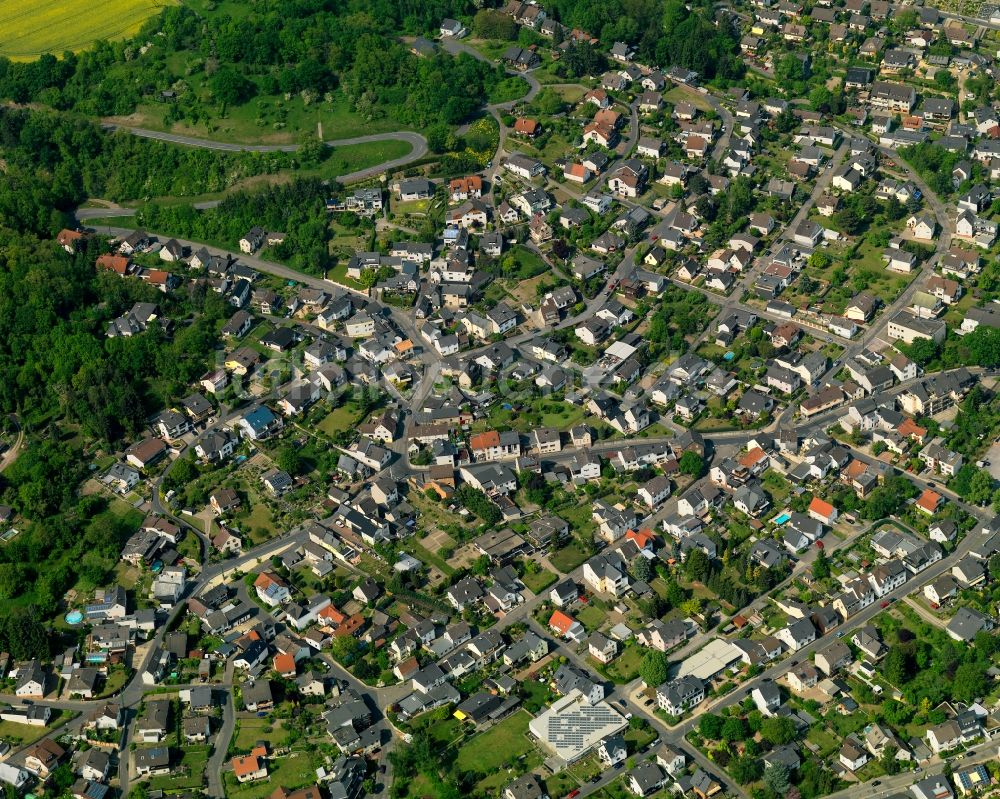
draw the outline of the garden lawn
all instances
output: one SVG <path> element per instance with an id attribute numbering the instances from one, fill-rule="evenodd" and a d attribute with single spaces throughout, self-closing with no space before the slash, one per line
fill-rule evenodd
<path id="1" fill-rule="evenodd" d="M 573 541 L 552 554 L 549 559 L 552 565 L 562 573 L 566 574 L 571 572 L 581 565 L 588 558 L 588 554 L 577 542 Z"/>
<path id="2" fill-rule="evenodd" d="M 328 279 L 333 282 L 345 286 L 361 290 L 365 288 L 361 283 L 347 276 L 347 261 L 339 263 L 330 270 L 328 274 Z"/>
<path id="3" fill-rule="evenodd" d="M 575 615 L 578 621 L 586 627 L 588 631 L 592 631 L 598 628 L 606 619 L 606 614 L 604 610 L 593 605 L 588 605 L 577 611 Z"/>
<path id="4" fill-rule="evenodd" d="M 521 580 L 529 590 L 536 595 L 557 581 L 557 577 L 552 572 L 544 569 L 539 569 L 538 571 L 532 572 L 525 572 Z"/>
<path id="5" fill-rule="evenodd" d="M 504 260 L 509 259 L 517 265 L 518 271 L 507 276 L 513 279 L 520 280 L 533 278 L 549 270 L 548 266 L 537 253 L 522 246 L 516 246 L 508 252 Z"/>
<path id="6" fill-rule="evenodd" d="M 455 573 L 455 569 L 437 554 L 433 553 L 421 544 L 411 538 L 407 540 L 402 544 L 401 549 L 427 564 L 432 564 L 448 577 Z"/>
<path id="7" fill-rule="evenodd" d="M 568 522 L 572 531 L 577 534 L 582 536 L 584 541 L 590 540 L 597 526 L 592 517 L 591 503 L 587 500 L 569 507 L 558 509 L 558 514 Z M 584 561 L 587 556 L 583 555 Z"/>
<path id="8" fill-rule="evenodd" d="M 39 727 L 8 721 L 0 722 L 0 738 L 9 742 L 14 746 L 21 745 L 26 745 L 35 741 L 50 733 L 58 722 L 60 715 L 56 710 L 52 723 L 46 727 Z"/>
<path id="9" fill-rule="evenodd" d="M 242 529 L 249 531 L 251 539 L 257 544 L 269 540 L 277 534 L 277 530 L 274 525 L 274 521 L 271 511 L 259 495 L 251 494 L 251 509 L 249 513 L 241 513 L 238 518 L 242 523 Z"/>
<path id="10" fill-rule="evenodd" d="M 273 793 L 276 785 L 293 790 L 315 782 L 315 769 L 320 763 L 307 753 L 299 751 L 284 757 L 269 760 L 269 778 L 255 782 L 239 784 L 232 773 L 225 773 L 225 785 L 227 799 L 263 799 Z"/>
<path id="11" fill-rule="evenodd" d="M 519 711 L 482 734 L 475 736 L 462 746 L 457 755 L 456 764 L 461 771 L 479 774 L 489 774 L 498 770 L 505 764 L 513 762 L 523 755 L 528 755 L 525 760 L 526 768 L 531 768 L 541 762 L 541 757 L 528 736 L 528 725 L 532 717 L 526 710 Z M 528 765 L 531 761 L 535 761 L 533 765 Z"/>
<path id="12" fill-rule="evenodd" d="M 639 675 L 639 667 L 645 652 L 638 646 L 626 646 L 619 656 L 607 665 L 606 669 L 609 676 L 617 683 L 621 684 L 631 682 Z"/>
<path id="13" fill-rule="evenodd" d="M 807 733 L 807 740 L 820 748 L 818 753 L 821 757 L 825 757 L 839 749 L 842 743 L 824 727 L 815 726 Z"/>
<path id="14" fill-rule="evenodd" d="M 632 728 L 626 729 L 623 736 L 627 744 L 634 744 L 630 748 L 634 751 L 641 751 L 657 737 L 656 729 L 649 724 L 644 729 Z"/>
<path id="15" fill-rule="evenodd" d="M 320 432 L 332 437 L 335 433 L 347 430 L 353 428 L 356 422 L 354 411 L 346 405 L 342 405 L 332 411 L 319 423 L 318 428 Z"/>
<path id="16" fill-rule="evenodd" d="M 123 666 L 111 669 L 100 694 L 101 697 L 111 696 L 121 690 L 128 681 L 131 676 L 131 671 Z M 191 535 L 190 538 L 195 538 Z"/>
<path id="17" fill-rule="evenodd" d="M 462 723 L 449 712 L 441 712 L 443 709 L 436 709 L 416 717 L 410 722 L 410 726 L 414 731 L 426 730 L 433 741 L 450 745 L 463 736 Z"/>
<path id="18" fill-rule="evenodd" d="M 178 790 L 188 790 L 202 787 L 210 749 L 208 745 L 183 747 L 181 751 L 182 757 L 180 762 L 173 765 L 170 774 L 151 777 L 149 781 L 149 786 L 155 789 L 167 791 Z"/>
<path id="19" fill-rule="evenodd" d="M 274 746 L 284 746 L 286 737 L 283 731 L 281 721 L 274 722 L 266 718 L 241 718 L 238 722 L 238 731 L 233 741 L 233 748 L 239 752 L 249 752 L 259 740 L 266 739 Z"/>

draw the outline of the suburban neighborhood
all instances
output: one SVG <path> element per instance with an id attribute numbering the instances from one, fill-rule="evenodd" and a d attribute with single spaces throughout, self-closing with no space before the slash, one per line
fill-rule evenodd
<path id="1" fill-rule="evenodd" d="M 566 23 L 572 2 L 442 3 L 455 13 L 419 36 L 395 32 L 414 63 L 448 56 L 494 67 L 521 92 L 514 99 L 473 98 L 482 115 L 457 129 L 494 131 L 480 163 L 423 155 L 322 184 L 331 268 L 303 270 L 288 255 L 296 235 L 260 218 L 229 236 L 182 234 L 148 209 L 88 202 L 55 237 L 57 256 L 93 273 L 105 293 L 94 339 L 125 370 L 171 377 L 116 405 L 92 383 L 59 382 L 60 408 L 97 395 L 109 414 L 157 405 L 98 441 L 80 424 L 33 418 L 27 393 L 0 428 L 2 482 L 0 593 L 14 609 L 28 603 L 18 583 L 47 584 L 45 537 L 31 534 L 47 485 L 24 464 L 38 438 L 82 449 L 72 495 L 117 560 L 105 571 L 81 554 L 68 590 L 1 625 L 0 780 L 10 796 L 252 799 L 697 797 L 951 799 L 1000 791 L 1000 301 L 1000 8 L 978 4 L 919 5 L 881 0 L 728 0 L 705 9 L 655 2 L 657 24 L 711 50 L 712 74 L 691 69 L 693 55 L 647 43 L 643 2 L 590 31 Z M 190 214 L 223 211 L 230 199 L 207 199 Z M 116 136 L 142 136 L 115 116 Z M 52 445 L 52 473 L 70 468 Z"/>

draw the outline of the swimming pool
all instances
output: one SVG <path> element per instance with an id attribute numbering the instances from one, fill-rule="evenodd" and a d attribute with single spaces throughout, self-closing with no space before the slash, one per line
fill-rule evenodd
<path id="1" fill-rule="evenodd" d="M 783 512 L 773 520 L 776 525 L 782 525 L 787 522 L 790 518 L 790 513 L 786 512 Z"/>
<path id="2" fill-rule="evenodd" d="M 83 613 L 78 610 L 72 610 L 66 614 L 65 619 L 68 624 L 73 625 L 77 625 L 81 623 L 83 619 Z"/>

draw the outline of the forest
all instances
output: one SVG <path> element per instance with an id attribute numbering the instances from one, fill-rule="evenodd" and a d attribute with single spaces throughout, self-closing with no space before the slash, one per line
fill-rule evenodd
<path id="1" fill-rule="evenodd" d="M 296 179 L 287 185 L 268 186 L 252 191 L 238 191 L 230 194 L 214 209 L 198 211 L 189 205 L 165 206 L 149 204 L 143 207 L 137 217 L 138 223 L 147 228 L 180 237 L 215 243 L 233 248 L 249 228 L 259 225 L 268 230 L 286 232 L 285 241 L 269 250 L 268 258 L 280 260 L 303 272 L 321 276 L 333 263 L 328 246 L 330 232 L 325 202 L 332 189 L 316 178 Z"/>
<path id="2" fill-rule="evenodd" d="M 43 241 L 0 227 L 0 375 L 0 413 L 19 413 L 30 427 L 39 428 L 59 417 L 78 425 L 88 440 L 112 442 L 141 430 L 148 414 L 178 396 L 206 367 L 228 309 L 223 299 L 200 284 L 169 298 L 144 283 L 95 272 L 94 263 L 102 245 L 94 240 L 76 256 L 69 256 L 52 241 Z M 155 324 L 144 336 L 108 339 L 104 335 L 108 321 L 124 313 L 137 301 L 158 302 L 166 318 L 188 318 L 193 311 L 199 312 L 191 323 L 180 325 L 169 339 Z M 31 508 L 40 514 L 53 509 L 54 503 Z"/>
<path id="3" fill-rule="evenodd" d="M 719 78 L 734 79 L 743 75 L 744 67 L 739 55 L 738 38 L 724 24 L 717 27 L 713 24 L 713 7 L 711 3 L 683 3 L 678 0 L 550 0 L 543 5 L 553 16 L 568 27 L 584 30 L 600 38 L 607 46 L 616 41 L 624 41 L 636 46 L 639 62 L 656 64 L 663 68 L 677 65 L 694 70 L 707 79 Z"/>
<path id="4" fill-rule="evenodd" d="M 202 17 L 186 4 L 168 8 L 149 21 L 131 42 L 99 43 L 91 50 L 57 59 L 51 56 L 24 63 L 0 59 L 0 96 L 21 103 L 35 102 L 92 116 L 130 115 L 141 102 L 162 96 L 162 91 L 176 91 L 178 105 L 198 102 L 185 95 L 184 88 L 204 81 L 219 108 L 246 103 L 256 95 L 301 94 L 316 98 L 341 87 L 365 119 L 388 114 L 405 126 L 422 127 L 438 122 L 460 124 L 477 110 L 481 101 L 505 76 L 503 70 L 465 55 L 454 57 L 441 53 L 429 58 L 417 58 L 398 38 L 400 34 L 432 33 L 443 19 L 471 9 L 472 4 L 461 0 L 422 2 L 380 2 L 305 0 L 254 0 L 251 13 L 235 18 L 223 12 Z M 171 68 L 170 54 L 184 52 L 182 73 Z"/>
<path id="5" fill-rule="evenodd" d="M 458 125 L 468 120 L 505 77 L 503 69 L 463 54 L 455 57 L 440 52 L 428 58 L 413 55 L 399 35 L 434 35 L 442 17 L 472 16 L 478 5 L 468 0 L 403 1 L 252 0 L 250 14 L 211 13 L 203 16 L 187 5 L 168 7 L 149 21 L 131 41 L 99 43 L 86 52 L 19 63 L 0 58 L 0 97 L 19 103 L 38 103 L 95 117 L 132 114 L 141 103 L 162 99 L 165 91 L 174 93 L 168 119 L 206 119 L 230 106 L 245 104 L 255 96 L 300 95 L 310 100 L 343 90 L 353 109 L 367 120 L 388 116 L 404 126 L 420 128 L 436 124 Z M 606 43 L 621 40 L 635 44 L 641 60 L 665 67 L 676 65 L 694 69 L 706 78 L 738 79 L 744 72 L 735 32 L 726 24 L 715 25 L 711 3 L 685 5 L 678 0 L 553 0 L 545 5 L 551 14 L 566 25 L 593 33 Z M 203 108 L 206 94 L 193 90 L 205 87 L 215 110 Z M 600 63 L 578 52 L 583 68 Z M 183 60 L 170 57 L 183 52 Z"/>
<path id="6" fill-rule="evenodd" d="M 75 115 L 0 106 L 0 152 L 9 166 L 30 171 L 41 169 L 51 174 L 57 205 L 68 208 L 87 197 L 100 197 L 117 202 L 163 196 L 181 197 L 223 191 L 246 177 L 268 173 L 295 166 L 314 166 L 327 152 L 322 148 L 306 148 L 300 153 L 271 152 L 267 153 L 234 152 L 184 147 L 134 136 L 124 131 L 108 133 L 92 122 Z"/>
<path id="7" fill-rule="evenodd" d="M 108 134 L 93 123 L 74 115 L 0 107 L 0 154 L 7 166 L 7 190 L 0 189 L 0 217 L 10 226 L 47 238 L 69 223 L 59 211 L 69 212 L 90 196 L 119 201 L 206 193 L 225 189 L 243 177 L 289 166 L 297 156 L 304 166 L 316 165 L 299 153 L 242 153 L 180 147 L 120 132 Z M 273 256 L 314 275 L 329 267 L 326 201 L 335 188 L 313 177 L 276 186 L 230 193 L 217 208 L 199 213 L 191 205 L 162 207 L 149 204 L 137 214 L 140 223 L 151 229 L 233 247 L 250 226 L 259 225 L 286 233 L 286 241 L 274 248 Z M 315 157 L 323 158 L 323 147 Z M 316 148 L 302 148 L 308 154 Z"/>
<path id="8" fill-rule="evenodd" d="M 136 520 L 111 510 L 102 497 L 79 497 L 78 489 L 95 450 L 115 446 L 123 436 L 139 434 L 151 413 L 188 394 L 190 383 L 207 368 L 228 308 L 223 299 L 200 284 L 168 297 L 141 282 L 95 272 L 94 263 L 104 244 L 93 239 L 73 257 L 50 240 L 8 228 L 9 216 L 0 216 L 0 399 L 0 414 L 16 413 L 31 443 L 0 478 L 1 499 L 24 517 L 18 536 L 0 548 L 0 646 L 19 659 L 44 654 L 50 642 L 41 624 L 53 617 L 66 590 L 81 581 L 89 587 L 105 582 L 117 561 L 122 542 L 135 528 Z M 179 323 L 170 337 L 155 325 L 141 337 L 107 339 L 104 334 L 108 321 L 126 311 L 136 301 L 157 302 L 166 318 L 191 321 Z M 46 190 L 36 180 L 22 175 L 18 182 L 30 197 L 43 198 Z M 6 183 L 0 198 L 10 193 Z"/>

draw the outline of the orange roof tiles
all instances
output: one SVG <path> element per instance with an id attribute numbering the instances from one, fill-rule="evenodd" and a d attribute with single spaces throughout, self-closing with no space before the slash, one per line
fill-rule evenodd
<path id="1" fill-rule="evenodd" d="M 238 777 L 245 777 L 253 774 L 261 770 L 262 766 L 260 759 L 256 754 L 234 757 L 231 761 L 234 774 Z"/>
<path id="2" fill-rule="evenodd" d="M 599 124 L 606 125 L 612 128 L 617 127 L 622 116 L 617 112 L 611 109 L 600 109 L 595 115 L 592 122 Z"/>
<path id="3" fill-rule="evenodd" d="M 57 242 L 63 246 L 74 243 L 84 238 L 84 234 L 79 231 L 67 229 L 62 229 L 57 236 Z"/>
<path id="4" fill-rule="evenodd" d="M 282 675 L 296 673 L 296 664 L 293 655 L 289 653 L 280 653 L 274 656 L 273 665 L 275 671 Z"/>
<path id="5" fill-rule="evenodd" d="M 927 511 L 932 512 L 936 511 L 943 500 L 942 496 L 936 492 L 930 489 L 925 489 L 916 502 L 917 506 Z"/>
<path id="6" fill-rule="evenodd" d="M 767 457 L 767 456 L 763 449 L 759 447 L 756 447 L 740 457 L 739 464 L 747 468 L 751 468 L 759 463 Z"/>
<path id="7" fill-rule="evenodd" d="M 831 504 L 817 497 L 813 497 L 808 509 L 810 513 L 814 513 L 825 518 L 832 516 L 835 510 Z"/>
<path id="8" fill-rule="evenodd" d="M 471 436 L 469 441 L 472 451 L 483 450 L 499 446 L 500 442 L 499 432 L 495 431 L 485 431 L 485 432 Z"/>
<path id="9" fill-rule="evenodd" d="M 164 270 L 147 270 L 144 274 L 142 279 L 147 282 L 156 285 L 166 285 L 170 277 L 170 273 Z"/>
<path id="10" fill-rule="evenodd" d="M 638 531 L 632 530 L 627 531 L 626 536 L 626 540 L 633 540 L 640 549 L 644 549 L 651 545 L 656 539 L 656 535 L 649 529 L 642 529 Z"/>
<path id="11" fill-rule="evenodd" d="M 549 620 L 549 626 L 561 634 L 565 635 L 575 622 L 574 618 L 561 611 L 555 610 Z"/>
<path id="12" fill-rule="evenodd" d="M 363 615 L 359 614 L 355 614 L 346 619 L 335 629 L 334 634 L 337 637 L 354 636 L 364 626 L 365 620 Z"/>
<path id="13" fill-rule="evenodd" d="M 96 264 L 98 268 L 114 272 L 121 275 L 127 274 L 130 263 L 130 259 L 124 256 L 106 255 L 102 255 L 98 257 Z"/>
<path id="14" fill-rule="evenodd" d="M 927 430 L 919 425 L 913 420 L 909 418 L 905 418 L 901 424 L 897 427 L 897 431 L 900 435 L 909 436 L 918 440 L 922 440 L 927 434 Z"/>
<path id="15" fill-rule="evenodd" d="M 286 586 L 286 583 L 278 576 L 270 572 L 262 572 L 256 579 L 254 582 L 254 586 L 263 590 L 266 590 L 270 585 L 275 584 L 281 586 Z"/>
<path id="16" fill-rule="evenodd" d="M 867 472 L 867 464 L 859 460 L 852 460 L 844 471 L 845 476 L 849 479 L 855 479 L 861 476 Z"/>
<path id="17" fill-rule="evenodd" d="M 450 180 L 449 187 L 452 192 L 474 192 L 482 190 L 482 178 L 476 175 Z"/>
<path id="18" fill-rule="evenodd" d="M 515 121 L 514 129 L 514 133 L 532 136 L 536 135 L 539 131 L 540 127 L 539 123 L 535 120 L 524 118 L 520 118 Z"/>
<path id="19" fill-rule="evenodd" d="M 342 623 L 346 618 L 346 616 L 331 604 L 321 610 L 318 615 L 321 619 L 337 624 Z"/>

